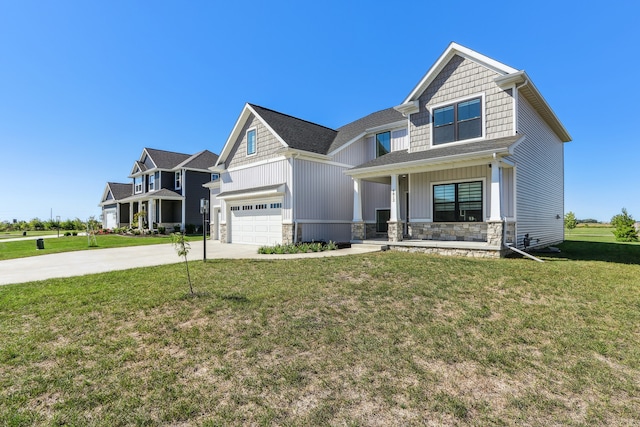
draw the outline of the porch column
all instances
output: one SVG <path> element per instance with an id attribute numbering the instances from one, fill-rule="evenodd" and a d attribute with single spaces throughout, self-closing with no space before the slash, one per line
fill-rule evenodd
<path id="1" fill-rule="evenodd" d="M 130 202 L 129 205 L 129 228 L 131 228 L 133 223 L 134 211 L 134 202 Z"/>
<path id="2" fill-rule="evenodd" d="M 365 240 L 366 236 L 366 227 L 363 220 L 362 215 L 362 203 L 361 180 L 357 178 L 354 178 L 353 207 L 353 217 L 351 227 L 351 240 L 355 241 L 358 240 Z"/>
<path id="3" fill-rule="evenodd" d="M 490 191 L 491 197 L 490 216 L 489 221 L 501 221 L 501 169 L 498 161 L 494 160 L 491 164 L 491 182 Z"/>
<path id="4" fill-rule="evenodd" d="M 402 241 L 403 235 L 403 226 L 400 220 L 399 204 L 398 183 L 398 175 L 394 173 L 391 177 L 390 211 L 390 218 L 388 222 L 388 238 L 390 242 L 395 242 Z"/>
<path id="5" fill-rule="evenodd" d="M 155 199 L 150 199 L 148 203 L 149 212 L 148 213 L 149 229 L 152 230 L 154 229 L 153 224 L 156 220 L 155 215 Z"/>
<path id="6" fill-rule="evenodd" d="M 158 212 L 159 216 L 157 220 L 158 224 L 162 223 L 162 199 L 159 199 L 158 202 Z"/>

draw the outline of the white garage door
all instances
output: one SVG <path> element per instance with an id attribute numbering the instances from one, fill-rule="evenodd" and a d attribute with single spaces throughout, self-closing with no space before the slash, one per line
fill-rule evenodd
<path id="1" fill-rule="evenodd" d="M 258 201 L 231 205 L 231 243 L 244 243 L 266 245 L 273 245 L 282 242 L 282 204 L 279 202 L 270 202 Z"/>
<path id="2" fill-rule="evenodd" d="M 103 214 L 104 222 L 104 228 L 110 229 L 117 228 L 118 224 L 117 223 L 117 217 L 116 208 L 114 208 L 110 209 L 104 210 Z"/>

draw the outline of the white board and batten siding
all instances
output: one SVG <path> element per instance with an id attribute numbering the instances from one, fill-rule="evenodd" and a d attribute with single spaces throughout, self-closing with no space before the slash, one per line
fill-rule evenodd
<path id="1" fill-rule="evenodd" d="M 353 166 L 357 166 L 363 164 L 376 158 L 376 152 L 375 135 L 367 135 L 336 153 L 333 159 L 335 161 Z M 391 131 L 391 151 L 405 150 L 409 148 L 408 130 L 407 127 Z"/>
<path id="2" fill-rule="evenodd" d="M 525 99 L 521 96 L 518 101 L 518 116 L 519 132 L 526 135 L 526 139 L 515 148 L 513 157 L 516 162 L 516 185 L 517 197 L 516 205 L 518 246 L 522 247 L 523 236 L 528 233 L 530 238 L 541 240 L 533 243 L 535 246 L 553 244 L 564 241 L 564 148 L 563 143 Z"/>

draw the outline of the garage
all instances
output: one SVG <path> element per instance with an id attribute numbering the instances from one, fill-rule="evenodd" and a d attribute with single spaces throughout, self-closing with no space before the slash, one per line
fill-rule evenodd
<path id="1" fill-rule="evenodd" d="M 231 233 L 230 242 L 235 243 L 239 243 L 265 245 L 274 245 L 282 242 L 282 203 L 277 201 L 250 201 L 238 202 L 230 205 Z"/>
<path id="2" fill-rule="evenodd" d="M 114 208 L 106 209 L 103 212 L 103 228 L 108 229 L 118 228 L 117 218 L 117 214 L 115 206 Z"/>

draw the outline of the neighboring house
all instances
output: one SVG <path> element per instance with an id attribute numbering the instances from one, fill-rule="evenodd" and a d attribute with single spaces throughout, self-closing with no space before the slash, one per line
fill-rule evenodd
<path id="1" fill-rule="evenodd" d="M 148 148 L 144 148 L 140 157 L 134 164 L 129 177 L 133 180 L 133 184 L 118 184 L 118 197 L 115 197 L 115 188 L 113 184 L 108 184 L 100 206 L 103 206 L 103 226 L 113 224 L 111 220 L 114 203 L 110 203 L 109 194 L 117 200 L 116 213 L 116 223 L 120 226 L 129 226 L 134 223 L 134 216 L 139 212 L 145 212 L 140 217 L 145 226 L 152 229 L 162 226 L 171 229 L 178 224 L 182 230 L 189 224 L 197 226 L 203 223 L 200 211 L 200 199 L 209 197 L 209 191 L 202 186 L 211 180 L 211 173 L 208 169 L 216 163 L 218 156 L 207 150 L 191 155 Z M 124 185 L 128 185 L 128 194 L 123 198 Z"/>
<path id="2" fill-rule="evenodd" d="M 270 244 L 313 240 L 360 241 L 383 238 L 392 249 L 497 257 L 508 253 L 507 244 L 522 248 L 555 244 L 564 240 L 564 145 L 571 137 L 524 71 L 517 70 L 453 42 L 399 106 L 377 112 L 335 130 L 251 104 L 245 105 L 212 171 L 220 175 L 219 183 L 210 185 L 217 202 L 214 220 L 221 242 Z"/>
<path id="3" fill-rule="evenodd" d="M 102 201 L 99 205 L 102 209 L 102 227 L 105 229 L 112 229 L 120 227 L 129 227 L 129 215 L 130 203 L 121 203 L 122 200 L 132 195 L 133 189 L 133 184 L 129 183 L 120 183 L 108 182 L 103 193 Z"/>

